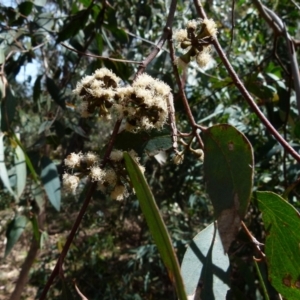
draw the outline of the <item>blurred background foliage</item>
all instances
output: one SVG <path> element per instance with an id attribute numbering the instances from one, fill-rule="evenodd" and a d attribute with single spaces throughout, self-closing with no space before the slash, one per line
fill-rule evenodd
<path id="1" fill-rule="evenodd" d="M 102 153 L 112 129 L 113 121 L 102 121 L 97 115 L 89 119 L 82 119 L 76 109 L 80 101 L 72 92 L 79 80 L 103 66 L 116 73 L 125 83 L 129 83 L 137 70 L 137 65 L 87 57 L 65 48 L 60 43 L 64 43 L 80 52 L 138 61 L 142 61 L 151 51 L 163 32 L 169 7 L 169 1 L 132 0 L 100 1 L 85 0 L 51 1 L 42 0 L 24 1 L 4 0 L 0 6 L 0 63 L 1 131 L 5 134 L 1 150 L 12 190 L 17 190 L 15 155 L 18 146 L 14 135 L 18 134 L 23 149 L 30 160 L 36 173 L 40 175 L 43 169 L 42 158 L 47 157 L 56 167 L 59 178 L 64 172 L 63 159 L 72 152 L 87 151 Z M 134 195 L 122 202 L 116 202 L 99 192 L 95 194 L 65 261 L 65 280 L 57 282 L 48 295 L 49 299 L 57 299 L 66 287 L 77 300 L 73 279 L 87 299 L 177 299 L 175 295 Z M 289 72 L 287 49 L 283 38 L 279 38 L 275 50 L 273 32 L 259 15 L 252 1 L 237 0 L 232 13 L 232 1 L 215 1 L 203 2 L 206 13 L 218 23 L 218 38 L 234 68 L 269 120 L 295 149 L 299 149 L 300 125 L 297 115 L 293 85 Z M 205 126 L 221 123 L 229 123 L 245 134 L 253 146 L 255 155 L 255 179 L 254 190 L 268 190 L 283 194 L 289 186 L 288 200 L 298 208 L 298 166 L 269 134 L 239 93 L 215 52 L 214 60 L 205 71 L 193 63 L 182 75 L 185 80 L 185 90 L 196 121 Z M 26 182 L 21 197 L 13 197 L 2 180 L 0 191 L 1 227 L 1 249 L 5 250 L 4 239 L 9 224 L 19 216 L 26 216 L 29 221 L 21 239 L 6 258 L 1 260 L 2 272 L 17 270 L 22 262 L 14 257 L 28 249 L 34 221 L 40 210 L 44 212 L 40 253 L 30 271 L 29 283 L 24 292 L 24 299 L 35 299 L 45 284 L 85 196 L 84 181 L 78 194 L 74 196 L 62 193 L 59 200 L 60 212 L 54 209 L 43 190 L 36 194 L 37 183 L 31 171 L 27 168 Z M 191 153 L 187 153 L 182 165 L 173 165 L 171 150 L 165 151 L 166 163 L 161 165 L 153 156 L 144 155 L 142 161 L 146 168 L 146 175 L 169 230 L 180 261 L 191 238 L 213 220 L 212 208 L 205 189 L 201 162 Z M 239 299 L 240 294 L 246 299 L 262 299 L 252 263 L 253 250 L 242 233 L 231 256 L 233 266 L 231 299 Z M 169 84 L 174 92 L 177 127 L 182 132 L 189 132 L 190 128 L 172 72 L 172 66 L 167 48 L 163 49 L 146 69 L 147 73 Z M 277 12 L 286 24 L 289 32 L 297 40 L 299 29 L 299 9 L 291 0 L 264 1 L 265 5 Z M 173 30 L 183 28 L 187 21 L 197 17 L 192 1 L 178 1 Z M 257 209 L 251 206 L 246 220 L 256 237 L 262 240 L 264 236 Z M 3 276 L 0 280 L 6 299 L 15 286 L 11 278 Z M 232 16 L 235 25 L 232 31 Z"/>

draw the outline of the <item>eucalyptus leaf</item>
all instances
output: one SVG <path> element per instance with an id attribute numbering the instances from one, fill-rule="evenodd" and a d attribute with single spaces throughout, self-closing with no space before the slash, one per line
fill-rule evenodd
<path id="1" fill-rule="evenodd" d="M 13 191 L 11 187 L 9 178 L 8 173 L 5 162 L 5 148 L 3 139 L 4 137 L 4 135 L 1 131 L 0 133 L 0 177 L 2 181 L 3 184 L 10 194 L 17 200 L 18 198 L 14 191 Z"/>
<path id="2" fill-rule="evenodd" d="M 188 297 L 197 300 L 225 299 L 225 295 L 230 288 L 229 285 L 230 280 L 229 273 L 229 258 L 227 254 L 225 254 L 222 243 L 216 224 L 212 223 L 194 237 L 187 250 L 184 256 L 181 267 L 182 276 L 184 281 L 185 287 Z"/>
<path id="3" fill-rule="evenodd" d="M 18 144 L 17 146 L 14 155 L 14 160 L 16 175 L 17 179 L 16 186 L 16 192 L 18 199 L 19 199 L 23 192 L 25 188 L 26 184 L 27 175 L 26 160 L 25 155 L 22 149 Z M 16 134 L 16 138 L 20 139 L 20 134 Z"/>
<path id="4" fill-rule="evenodd" d="M 165 224 L 161 216 L 158 208 L 150 188 L 136 161 L 126 152 L 124 152 L 125 166 L 138 199 L 149 228 L 164 263 L 168 271 L 169 277 L 175 286 L 179 299 L 182 300 L 187 299 L 180 270 L 179 265 L 174 248 L 173 248 L 171 240 Z"/>
<path id="5" fill-rule="evenodd" d="M 16 216 L 8 225 L 6 232 L 7 244 L 6 243 L 5 253 L 5 257 L 9 254 L 15 244 L 18 240 L 22 234 L 25 228 L 28 221 L 26 217 L 24 216 Z"/>
<path id="6" fill-rule="evenodd" d="M 49 158 L 45 156 L 41 158 L 41 179 L 50 202 L 57 211 L 60 211 L 61 199 L 61 186 L 57 169 L 55 165 Z"/>
<path id="7" fill-rule="evenodd" d="M 232 126 L 225 124 L 219 124 L 211 127 L 203 131 L 204 151 L 204 169 L 207 191 L 214 207 L 214 214 L 218 221 L 218 228 L 223 244 L 225 252 L 227 252 L 239 229 L 241 220 L 246 213 L 250 198 L 252 189 L 254 165 L 252 148 L 249 142 L 244 135 Z"/>
<path id="8" fill-rule="evenodd" d="M 278 195 L 271 192 L 256 192 L 254 195 L 254 200 L 262 214 L 264 225 L 266 232 L 265 251 L 268 267 L 268 273 L 271 283 L 282 296 L 286 299 L 300 299 L 300 247 L 300 238 L 299 234 L 300 230 L 300 214 L 294 207 Z"/>

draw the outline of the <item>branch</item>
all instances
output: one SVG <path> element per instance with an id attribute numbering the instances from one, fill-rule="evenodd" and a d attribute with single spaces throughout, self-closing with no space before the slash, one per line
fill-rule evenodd
<path id="1" fill-rule="evenodd" d="M 28 275 L 30 271 L 32 266 L 36 259 L 39 251 L 40 246 L 40 242 L 36 237 L 34 233 L 33 232 L 30 248 L 27 254 L 25 261 L 23 262 L 19 276 L 15 285 L 14 291 L 12 293 L 9 299 L 10 300 L 19 300 L 24 289 L 28 281 Z M 39 213 L 38 218 L 37 216 L 38 226 L 40 230 L 43 230 L 45 219 L 45 207 L 43 207 Z"/>
<path id="2" fill-rule="evenodd" d="M 169 35 L 168 42 L 171 60 L 172 62 L 174 73 L 182 100 L 186 112 L 190 123 L 193 128 L 193 132 L 196 137 L 198 142 L 201 149 L 204 149 L 204 145 L 202 140 L 197 130 L 199 127 L 201 130 L 205 130 L 205 128 L 201 126 L 196 123 L 189 105 L 186 95 L 184 91 L 184 87 L 178 71 L 177 65 L 175 63 L 175 54 L 172 41 L 172 32 L 173 31 L 169 30 Z"/>
<path id="3" fill-rule="evenodd" d="M 253 2 L 258 10 L 260 14 L 265 20 L 273 30 L 276 36 L 277 35 L 282 35 L 282 30 L 280 26 L 270 15 L 265 9 L 266 7 L 258 0 L 253 0 Z"/>
<path id="4" fill-rule="evenodd" d="M 284 23 L 278 15 L 273 11 L 267 7 L 262 4 L 259 0 L 254 0 L 255 4 L 262 16 L 271 27 L 273 28 L 275 35 L 282 35 L 285 37 L 288 49 L 288 52 L 290 60 L 291 67 L 294 83 L 294 87 L 296 95 L 297 104 L 298 110 L 298 114 L 300 117 L 300 82 L 299 69 L 295 50 L 294 41 L 290 36 L 287 31 L 286 27 Z"/>
<path id="5" fill-rule="evenodd" d="M 300 162 L 300 156 L 288 143 L 279 133 L 272 125 L 269 121 L 260 110 L 256 103 L 243 84 L 239 78 L 237 74 L 228 60 L 222 48 L 219 43 L 217 38 L 214 38 L 213 44 L 217 52 L 228 72 L 237 88 L 238 88 L 242 95 L 259 118 L 269 131 L 281 145 L 285 148 L 287 152 L 299 162 Z M 198 2 L 197 0 L 193 0 L 198 14 L 202 18 L 207 18 L 202 6 Z"/>
<path id="6" fill-rule="evenodd" d="M 102 56 L 86 53 L 79 51 L 71 47 L 70 47 L 63 43 L 60 43 L 62 46 L 74 52 L 83 56 L 85 56 L 95 58 L 102 59 L 110 61 L 122 62 L 125 63 L 142 64 L 142 62 L 135 61 L 129 60 L 125 60 L 121 59 L 113 58 Z"/>
<path id="7" fill-rule="evenodd" d="M 49 289 L 53 282 L 56 276 L 58 275 L 64 260 L 80 224 L 88 206 L 97 186 L 97 182 L 93 182 L 90 186 L 88 190 L 87 195 L 82 206 L 78 215 L 74 223 L 70 233 L 65 244 L 61 253 L 58 259 L 55 267 L 53 270 L 39 299 L 41 300 L 45 299 Z M 115 125 L 113 132 L 102 162 L 101 168 L 104 168 L 107 162 L 111 152 L 117 135 L 121 124 L 122 120 L 118 120 Z"/>
<path id="8" fill-rule="evenodd" d="M 137 76 L 142 73 L 143 73 L 148 64 L 155 58 L 162 48 L 169 35 L 170 31 L 170 28 L 172 28 L 173 21 L 176 9 L 177 1 L 178 0 L 172 0 L 171 5 L 170 3 L 170 8 L 166 24 L 164 28 L 164 30 L 163 34 L 155 48 L 152 51 L 146 58 L 143 62 L 138 71 L 136 75 Z"/>
<path id="9" fill-rule="evenodd" d="M 95 191 L 97 186 L 97 182 L 93 182 L 90 186 L 83 204 L 77 217 L 74 223 L 65 245 L 50 276 L 39 299 L 41 300 L 45 299 L 49 289 L 57 275 L 58 275 L 69 248 L 72 242 L 80 224 L 88 206 L 90 202 L 92 196 Z M 169 13 L 164 33 L 157 46 L 143 62 L 141 66 L 135 76 L 135 78 L 141 73 L 143 72 L 146 67 L 155 57 L 158 53 L 163 45 L 168 36 L 169 32 L 166 28 L 171 27 L 174 17 L 176 6 L 177 0 L 172 0 Z M 103 159 L 101 164 L 101 168 L 104 168 L 109 158 L 111 152 L 122 121 L 120 118 L 116 123 L 109 143 Z M 67 48 L 66 45 L 62 44 Z"/>

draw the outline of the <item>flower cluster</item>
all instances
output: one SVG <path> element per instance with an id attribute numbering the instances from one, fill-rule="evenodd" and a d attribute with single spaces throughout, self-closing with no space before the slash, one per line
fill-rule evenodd
<path id="1" fill-rule="evenodd" d="M 117 100 L 113 107 L 115 112 L 119 117 L 126 118 L 126 130 L 136 132 L 142 129 L 147 130 L 154 128 L 160 129 L 166 121 L 168 116 L 167 102 L 170 92 L 170 87 L 161 81 L 157 80 L 146 74 L 142 74 L 135 80 L 131 87 L 119 88 L 117 96 Z"/>
<path id="2" fill-rule="evenodd" d="M 202 20 L 192 20 L 188 22 L 185 29 L 181 29 L 174 33 L 174 38 L 176 41 L 179 48 L 186 51 L 186 53 L 176 59 L 175 63 L 181 67 L 185 67 L 191 60 L 195 59 L 198 65 L 203 68 L 210 62 L 211 58 L 210 51 L 211 53 L 211 44 L 217 33 L 217 29 L 216 24 L 212 19 L 206 19 Z"/>
<path id="3" fill-rule="evenodd" d="M 96 153 L 89 152 L 85 154 L 79 153 L 71 153 L 64 161 L 66 167 L 74 172 L 74 174 L 70 174 L 66 172 L 63 176 L 63 184 L 66 191 L 75 194 L 81 178 L 89 176 L 93 182 L 97 182 L 98 190 L 100 190 L 104 193 L 109 194 L 112 199 L 118 200 L 122 200 L 129 195 L 127 188 L 128 184 L 127 176 L 125 170 L 123 152 L 119 150 L 113 150 L 111 153 L 109 158 L 110 162 L 110 166 L 107 168 L 101 168 L 99 165 L 99 157 Z M 132 149 L 129 153 L 138 163 L 142 172 L 144 172 L 144 167 L 139 164 L 139 159 L 136 153 Z"/>
<path id="4" fill-rule="evenodd" d="M 104 68 L 96 71 L 93 75 L 84 77 L 80 83 L 78 83 L 74 92 L 84 99 L 79 109 L 81 113 L 82 117 L 89 117 L 98 107 L 100 116 L 110 118 L 112 113 L 116 114 L 118 118 L 122 118 L 126 120 L 126 124 L 125 129 L 129 131 L 136 132 L 140 130 L 148 130 L 154 128 L 160 129 L 165 123 L 168 117 L 167 104 L 168 98 L 171 90 L 169 86 L 162 82 L 153 78 L 146 74 L 142 74 L 134 81 L 132 85 L 123 87 L 119 85 L 120 79 L 112 72 Z"/>
<path id="5" fill-rule="evenodd" d="M 119 83 L 120 79 L 112 72 L 105 68 L 96 70 L 94 74 L 90 76 L 86 76 L 77 84 L 76 88 L 73 92 L 80 96 L 83 100 L 82 104 L 80 105 L 79 109 L 81 113 L 82 117 L 88 117 L 94 112 L 96 108 L 99 108 L 99 116 L 109 117 L 109 110 L 113 104 L 113 99 L 116 93 L 116 89 Z"/>

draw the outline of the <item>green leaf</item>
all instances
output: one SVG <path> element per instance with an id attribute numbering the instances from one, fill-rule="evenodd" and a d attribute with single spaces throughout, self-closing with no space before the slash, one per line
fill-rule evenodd
<path id="1" fill-rule="evenodd" d="M 194 237 L 185 254 L 182 262 L 181 269 L 187 295 L 196 299 L 195 294 L 199 293 L 200 299 L 204 300 L 217 299 L 225 299 L 224 297 L 229 289 L 230 289 L 228 284 L 230 281 L 228 269 L 229 269 L 229 259 L 227 254 L 225 254 L 218 231 L 214 223 L 212 223 Z M 198 291 L 197 287 L 201 287 Z"/>
<path id="2" fill-rule="evenodd" d="M 103 51 L 103 41 L 102 36 L 98 33 L 96 33 L 96 41 L 98 49 L 97 49 L 99 54 L 101 55 Z"/>
<path id="3" fill-rule="evenodd" d="M 67 126 L 79 135 L 85 138 L 89 138 L 88 137 L 82 127 L 79 126 L 71 123 Z"/>
<path id="4" fill-rule="evenodd" d="M 38 15 L 36 21 L 37 23 L 41 28 L 37 31 L 34 33 L 34 37 L 42 35 L 44 31 L 45 30 L 49 31 L 54 29 L 54 18 L 53 13 L 46 12 L 48 13 L 43 13 Z M 43 38 L 46 38 L 46 36 L 43 36 Z M 40 0 L 42 1 L 44 0 Z"/>
<path id="5" fill-rule="evenodd" d="M 12 91 L 8 86 L 6 89 L 6 96 L 2 102 L 1 105 L 1 130 L 4 132 L 9 130 L 11 122 L 13 121 L 15 114 L 17 102 L 17 100 Z"/>
<path id="6" fill-rule="evenodd" d="M 132 149 L 136 151 L 140 156 L 145 152 L 151 156 L 156 155 L 160 151 L 170 149 L 172 146 L 172 141 L 169 130 L 164 130 L 160 131 L 156 130 L 153 130 L 149 132 L 143 132 L 135 133 L 124 131 L 117 135 L 115 143 L 115 148 L 126 151 Z"/>
<path id="7" fill-rule="evenodd" d="M 41 235 L 40 236 L 40 249 L 42 249 L 44 247 L 45 243 L 49 238 L 49 237 L 46 231 L 42 231 Z"/>
<path id="8" fill-rule="evenodd" d="M 59 178 L 56 166 L 55 165 L 49 158 L 44 156 L 41 160 L 41 179 L 50 202 L 57 211 L 61 210 L 60 209 L 61 199 L 61 187 Z"/>
<path id="9" fill-rule="evenodd" d="M 54 117 L 52 120 L 48 120 L 43 122 L 40 126 L 38 132 L 39 135 L 45 131 L 50 129 L 55 120 Z"/>
<path id="10" fill-rule="evenodd" d="M 109 24 L 104 24 L 104 26 L 103 27 L 107 29 L 107 30 L 111 32 L 111 33 L 115 38 L 119 42 L 125 44 L 128 42 L 128 37 L 127 33 L 123 30 L 118 28 L 117 26 L 113 26 Z"/>
<path id="11" fill-rule="evenodd" d="M 39 228 L 38 221 L 36 217 L 37 216 L 33 214 L 33 215 L 30 220 L 32 224 L 33 234 L 35 239 L 39 242 L 40 240 L 40 236 L 41 236 Z"/>
<path id="12" fill-rule="evenodd" d="M 23 232 L 26 226 L 28 220 L 27 219 L 25 216 L 16 216 L 9 224 L 7 228 L 6 233 L 7 242 L 5 250 L 5 257 L 9 254 L 15 244 L 16 243 Z"/>
<path id="13" fill-rule="evenodd" d="M 0 49 L 0 64 L 3 64 L 5 60 L 5 49 L 1 48 Z M 4 81 L 0 80 L 0 81 L 3 85 L 3 82 Z"/>
<path id="14" fill-rule="evenodd" d="M 4 136 L 4 134 L 0 132 L 0 177 L 2 182 L 5 187 L 13 197 L 17 200 L 17 197 L 15 193 L 12 189 L 10 185 L 10 181 L 9 178 L 8 173 L 5 162 L 5 148 L 3 140 Z"/>
<path id="15" fill-rule="evenodd" d="M 136 193 L 142 211 L 144 215 L 151 233 L 161 255 L 163 261 L 168 271 L 169 276 L 172 282 L 174 283 L 179 299 L 187 299 L 184 287 L 183 280 L 181 276 L 179 265 L 169 234 L 162 218 L 150 188 L 136 161 L 126 152 L 124 152 L 125 165 L 131 181 Z"/>
<path id="16" fill-rule="evenodd" d="M 80 11 L 71 17 L 70 17 L 69 21 L 65 22 L 65 24 L 61 31 L 58 34 L 57 40 L 56 42 L 58 43 L 66 40 L 71 37 L 76 35 L 80 29 L 83 29 L 88 19 L 90 10 L 89 9 L 85 9 Z"/>
<path id="17" fill-rule="evenodd" d="M 38 75 L 34 84 L 33 91 L 33 98 L 34 102 L 37 102 L 39 99 L 41 92 L 41 80 L 43 76 L 44 75 L 39 75 L 39 77 Z"/>
<path id="18" fill-rule="evenodd" d="M 88 7 L 92 2 L 92 0 L 79 0 L 80 4 L 81 3 L 86 7 Z"/>
<path id="19" fill-rule="evenodd" d="M 60 91 L 59 87 L 55 84 L 54 80 L 49 77 L 46 77 L 46 83 L 47 89 L 52 99 L 60 106 L 64 109 L 65 109 L 65 101 L 62 96 L 60 92 L 58 91 Z"/>
<path id="20" fill-rule="evenodd" d="M 42 188 L 39 184 L 33 183 L 31 187 L 32 194 L 38 206 L 41 211 L 44 210 L 45 200 L 44 192 Z"/>
<path id="21" fill-rule="evenodd" d="M 22 149 L 18 144 L 17 146 L 14 155 L 14 161 L 16 172 L 17 181 L 16 186 L 16 192 L 18 199 L 19 199 L 23 192 L 25 188 L 26 184 L 27 175 L 26 160 L 25 155 Z M 16 134 L 16 138 L 20 139 L 20 134 Z"/>
<path id="22" fill-rule="evenodd" d="M 254 195 L 254 200 L 262 214 L 264 225 L 266 231 L 265 252 L 267 260 L 269 276 L 270 282 L 281 295 L 286 299 L 300 299 L 300 246 L 300 238 L 299 234 L 300 230 L 300 214 L 292 205 L 276 194 L 271 192 L 256 192 Z"/>
<path id="23" fill-rule="evenodd" d="M 33 3 L 29 1 L 25 1 L 21 3 L 20 3 L 18 7 L 19 8 L 19 12 L 23 15 L 28 16 L 31 12 L 33 7 Z"/>
<path id="24" fill-rule="evenodd" d="M 231 243 L 234 239 L 239 229 L 241 219 L 243 218 L 247 210 L 251 194 L 253 178 L 254 165 L 252 148 L 249 142 L 244 135 L 232 126 L 225 124 L 220 124 L 209 128 L 203 132 L 204 150 L 204 171 L 206 182 L 207 191 L 213 204 L 215 216 L 218 220 L 218 227 L 225 251 L 227 252 Z"/>
<path id="25" fill-rule="evenodd" d="M 17 136 L 13 133 L 14 140 L 17 144 L 23 151 L 24 157 L 25 155 L 26 164 L 28 168 L 30 171 L 32 177 L 36 183 L 39 181 L 37 173 L 36 173 L 34 168 L 30 159 L 24 150 L 24 148 Z"/>

